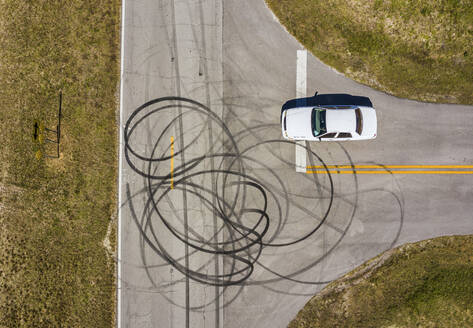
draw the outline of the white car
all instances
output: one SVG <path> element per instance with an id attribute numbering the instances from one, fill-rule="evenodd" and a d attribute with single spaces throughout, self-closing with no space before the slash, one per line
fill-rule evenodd
<path id="1" fill-rule="evenodd" d="M 375 110 L 371 107 L 361 106 L 333 105 L 323 105 L 325 106 L 307 107 L 291 108 L 284 111 L 281 118 L 282 132 L 284 138 L 292 140 L 323 141 L 366 140 L 376 138 L 377 128 L 377 119 Z"/>

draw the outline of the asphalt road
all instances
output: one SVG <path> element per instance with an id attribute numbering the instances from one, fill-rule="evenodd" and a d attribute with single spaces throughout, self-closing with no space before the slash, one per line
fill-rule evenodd
<path id="1" fill-rule="evenodd" d="M 473 106 L 426 104 L 392 97 L 351 81 L 325 65 L 309 54 L 302 74 L 296 51 L 304 49 L 277 21 L 262 0 L 126 0 L 124 4 L 121 134 L 118 327 L 285 327 L 310 297 L 331 281 L 383 251 L 404 243 L 445 235 L 473 233 L 473 177 L 466 165 L 473 165 Z M 283 140 L 279 123 L 282 105 L 304 95 L 311 96 L 317 91 L 319 96 L 306 99 L 309 103 L 346 101 L 344 94 L 366 97 L 353 99 L 370 100 L 378 114 L 378 138 L 368 142 L 310 143 L 303 145 L 307 166 L 320 166 L 321 174 L 295 172 L 295 143 Z M 385 172 L 364 174 L 362 166 L 356 173 L 338 174 L 324 165 L 375 165 L 373 170 Z M 459 165 L 463 167 L 432 168 L 425 165 Z M 466 173 L 460 174 L 436 174 L 444 170 Z M 396 173 L 415 170 L 416 174 Z M 419 165 L 415 169 L 404 165 Z"/>

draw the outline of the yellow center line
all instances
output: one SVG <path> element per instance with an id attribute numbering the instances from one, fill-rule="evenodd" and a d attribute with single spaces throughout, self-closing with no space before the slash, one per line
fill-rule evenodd
<path id="1" fill-rule="evenodd" d="M 366 171 L 348 170 L 344 171 L 336 170 L 315 170 L 311 171 L 307 171 L 306 173 L 311 174 L 328 174 L 326 173 L 335 174 L 473 174 L 473 171 L 436 171 L 432 170 L 426 171 L 415 170 L 407 171 L 403 170 L 385 171 Z"/>
<path id="2" fill-rule="evenodd" d="M 354 169 L 352 168 L 359 169 L 472 169 L 473 165 L 325 165 L 327 166 L 319 165 L 314 166 L 307 166 L 307 169 L 313 169 L 311 168 L 320 169 L 326 169 L 324 168 L 333 169 Z"/>
<path id="3" fill-rule="evenodd" d="M 170 179 L 171 189 L 174 189 L 173 178 L 174 160 L 174 138 L 175 137 L 171 136 L 170 141 L 171 142 L 170 149 L 171 154 L 170 163 L 171 168 L 170 169 Z"/>

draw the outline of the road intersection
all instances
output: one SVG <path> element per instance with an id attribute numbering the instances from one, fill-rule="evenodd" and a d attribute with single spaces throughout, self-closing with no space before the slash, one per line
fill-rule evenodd
<path id="1" fill-rule="evenodd" d="M 467 173 L 473 171 L 473 107 L 467 106 L 429 104 L 395 98 L 349 80 L 304 51 L 301 45 L 284 30 L 262 0 L 128 0 L 123 2 L 122 74 L 121 97 L 120 214 L 118 267 L 118 327 L 285 327 L 309 298 L 329 282 L 383 251 L 404 243 L 444 235 L 473 233 L 473 176 Z M 317 143 L 293 143 L 282 138 L 279 120 L 283 103 L 306 97 L 308 103 L 347 98 L 341 94 L 368 97 L 378 113 L 378 138 L 367 142 Z"/>

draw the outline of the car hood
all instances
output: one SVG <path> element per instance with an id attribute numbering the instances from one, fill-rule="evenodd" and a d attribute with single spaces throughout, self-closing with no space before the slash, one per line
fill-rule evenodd
<path id="1" fill-rule="evenodd" d="M 371 137 L 373 138 L 376 137 L 377 131 L 377 119 L 376 112 L 373 108 L 367 107 L 363 107 L 359 106 L 362 114 L 363 120 L 363 127 L 362 136 Z"/>
<path id="2" fill-rule="evenodd" d="M 287 110 L 286 117 L 286 131 L 289 137 L 295 139 L 309 138 L 313 138 L 312 132 L 311 119 L 312 107 L 305 107 L 301 108 L 292 108 Z"/>

